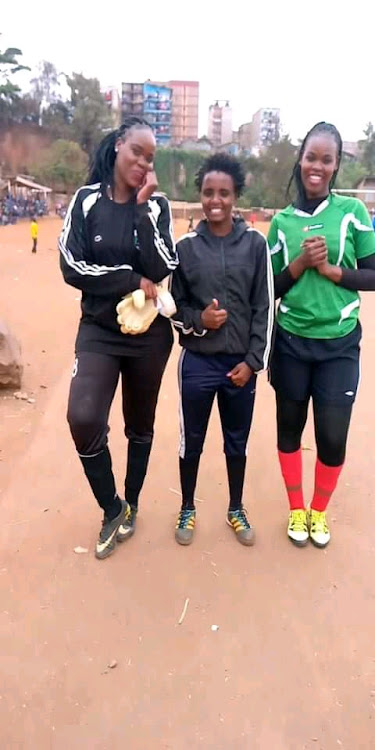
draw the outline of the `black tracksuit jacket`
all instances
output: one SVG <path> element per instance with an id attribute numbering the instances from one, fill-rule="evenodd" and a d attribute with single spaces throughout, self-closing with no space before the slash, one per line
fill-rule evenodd
<path id="1" fill-rule="evenodd" d="M 217 237 L 210 232 L 206 221 L 201 221 L 195 231 L 181 238 L 177 244 L 179 265 L 173 274 L 172 291 L 178 309 L 172 321 L 179 332 L 180 343 L 185 349 L 207 355 L 221 353 L 238 354 L 255 373 L 267 369 L 271 346 L 274 308 L 273 278 L 268 245 L 263 235 L 255 229 L 250 229 L 242 219 L 234 219 L 232 232 L 224 237 Z M 220 308 L 225 308 L 228 314 L 227 322 L 218 330 L 204 330 L 201 320 L 201 312 L 212 302 L 214 297 L 218 300 Z"/>

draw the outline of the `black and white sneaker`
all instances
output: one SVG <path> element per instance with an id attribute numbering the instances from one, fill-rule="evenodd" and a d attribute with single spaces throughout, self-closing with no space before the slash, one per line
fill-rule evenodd
<path id="1" fill-rule="evenodd" d="M 117 541 L 121 543 L 128 539 L 134 534 L 136 525 L 136 521 L 138 509 L 132 506 L 129 506 L 130 510 L 129 514 L 125 520 L 121 525 L 118 530 L 117 537 Z"/>
<path id="2" fill-rule="evenodd" d="M 120 500 L 121 504 L 121 510 L 117 516 L 113 520 L 109 521 L 105 515 L 102 524 L 102 528 L 100 532 L 98 540 L 96 544 L 95 555 L 97 559 L 103 559 L 112 554 L 116 547 L 117 535 L 119 529 L 127 520 L 130 517 L 131 511 L 130 505 L 126 501 Z"/>

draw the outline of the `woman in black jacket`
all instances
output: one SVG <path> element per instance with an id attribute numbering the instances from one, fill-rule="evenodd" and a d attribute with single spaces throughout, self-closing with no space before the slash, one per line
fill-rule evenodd
<path id="1" fill-rule="evenodd" d="M 59 241 L 61 268 L 65 281 L 82 291 L 82 315 L 76 340 L 76 358 L 69 396 L 68 419 L 73 439 L 85 473 L 98 503 L 104 512 L 103 524 L 96 547 L 96 557 L 102 559 L 112 553 L 117 541 L 124 541 L 134 533 L 139 494 L 145 478 L 152 443 L 155 412 L 161 380 L 171 349 L 173 340 L 170 322 L 159 315 L 146 332 L 138 335 L 123 334 L 117 321 L 116 306 L 125 295 L 140 288 L 148 299 L 156 299 L 156 285 L 176 267 L 177 261 L 172 233 L 170 208 L 166 198 L 156 193 L 157 181 L 153 166 L 156 139 L 147 121 L 136 117 L 128 117 L 118 130 L 107 135 L 100 144 L 91 169 L 89 184 L 79 189 L 70 204 Z M 125 502 L 117 496 L 107 441 L 109 412 L 120 375 L 122 382 L 122 401 L 126 436 L 129 442 L 125 487 Z"/>
<path id="2" fill-rule="evenodd" d="M 227 521 L 242 544 L 252 545 L 256 539 L 242 504 L 242 498 L 246 461 L 246 448 L 252 419 L 257 373 L 267 368 L 271 342 L 273 319 L 273 281 L 267 242 L 261 233 L 248 227 L 244 221 L 232 216 L 234 205 L 244 186 L 244 176 L 239 162 L 231 156 L 219 153 L 207 159 L 199 171 L 196 181 L 206 219 L 199 224 L 195 231 L 181 238 L 178 244 L 179 266 L 173 276 L 172 291 L 177 307 L 174 324 L 179 330 L 180 343 L 183 348 L 179 364 L 179 381 L 181 404 L 180 474 L 182 494 L 182 505 L 175 532 L 176 542 L 187 545 L 192 541 L 196 516 L 194 494 L 199 464 L 213 402 L 217 395 L 224 440 L 230 499 Z"/>

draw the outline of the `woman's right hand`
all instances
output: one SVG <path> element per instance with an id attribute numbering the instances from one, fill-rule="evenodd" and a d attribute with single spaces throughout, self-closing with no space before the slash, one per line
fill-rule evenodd
<path id="1" fill-rule="evenodd" d="M 227 318 L 227 311 L 224 309 L 219 309 L 219 304 L 217 299 L 213 299 L 211 304 L 204 309 L 201 314 L 201 320 L 204 328 L 214 330 L 218 329 L 226 322 Z"/>
<path id="2" fill-rule="evenodd" d="M 144 292 L 147 300 L 148 299 L 156 299 L 157 295 L 157 289 L 155 284 L 150 280 L 144 277 L 142 277 L 140 283 L 140 287 Z"/>
<path id="3" fill-rule="evenodd" d="M 315 236 L 305 240 L 301 245 L 302 251 L 300 256 L 290 263 L 289 268 L 291 274 L 294 279 L 298 279 L 304 272 L 306 270 L 310 268 L 317 268 L 327 261 L 328 255 L 325 238 L 321 236 Z"/>

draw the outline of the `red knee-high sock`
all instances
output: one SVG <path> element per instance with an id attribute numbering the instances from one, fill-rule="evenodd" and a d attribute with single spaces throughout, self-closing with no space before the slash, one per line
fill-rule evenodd
<path id="1" fill-rule="evenodd" d="M 279 460 L 282 474 L 285 484 L 288 496 L 290 508 L 292 510 L 304 508 L 304 503 L 302 485 L 302 456 L 301 449 L 291 453 L 286 453 L 278 451 Z"/>
<path id="2" fill-rule="evenodd" d="M 321 512 L 325 511 L 332 495 L 336 487 L 343 465 L 334 467 L 328 466 L 324 464 L 317 457 L 315 469 L 315 483 L 313 499 L 311 504 L 311 508 Z"/>

